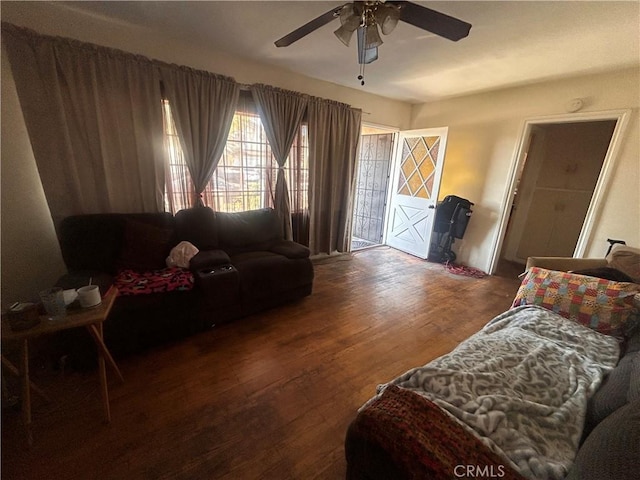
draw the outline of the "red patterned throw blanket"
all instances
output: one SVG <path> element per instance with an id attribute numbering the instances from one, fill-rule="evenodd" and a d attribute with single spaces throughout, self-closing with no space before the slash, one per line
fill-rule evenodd
<path id="1" fill-rule="evenodd" d="M 430 400 L 409 390 L 392 385 L 388 385 L 382 394 L 367 405 L 359 412 L 357 420 L 352 424 L 353 434 L 366 439 L 386 451 L 398 470 L 404 473 L 405 478 L 415 479 L 448 480 L 455 478 L 499 478 L 505 480 L 523 480 L 522 476 L 509 466 L 505 460 L 492 451 L 477 438 Z"/>
<path id="2" fill-rule="evenodd" d="M 127 269 L 119 272 L 114 281 L 114 285 L 118 290 L 118 294 L 122 296 L 134 295 L 138 295 L 176 291 L 188 291 L 192 289 L 194 285 L 194 279 L 193 275 L 189 270 L 177 267 L 168 268 L 144 272 L 139 272 Z"/>

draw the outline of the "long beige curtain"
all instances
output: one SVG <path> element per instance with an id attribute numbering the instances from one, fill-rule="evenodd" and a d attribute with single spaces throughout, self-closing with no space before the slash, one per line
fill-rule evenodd
<path id="1" fill-rule="evenodd" d="M 239 85 L 231 78 L 185 67 L 168 66 L 160 68 L 165 96 L 169 102 L 175 125 L 181 143 L 183 155 L 195 187 L 195 197 L 192 205 L 204 205 L 201 197 L 223 153 L 235 111 L 237 106 L 240 89 Z"/>
<path id="2" fill-rule="evenodd" d="M 161 98 L 157 69 L 150 60 L 120 51 L 61 38 L 41 35 L 3 22 L 2 32 L 43 187 L 54 221 L 71 214 L 113 212 L 162 212 L 165 156 L 163 145 Z"/>
<path id="3" fill-rule="evenodd" d="M 352 202 L 354 189 L 358 142 L 360 138 L 362 111 L 337 102 L 314 98 L 310 100 L 308 107 L 309 147 L 309 199 L 310 221 L 309 247 L 312 254 L 342 252 L 348 252 L 350 247 Z"/>
<path id="4" fill-rule="evenodd" d="M 308 101 L 308 96 L 296 92 L 288 91 L 260 84 L 251 85 L 251 91 L 255 102 L 268 140 L 279 167 L 277 174 L 275 192 L 273 201 L 275 210 L 281 218 L 285 240 L 293 239 L 290 201 L 284 168 L 302 121 Z"/>

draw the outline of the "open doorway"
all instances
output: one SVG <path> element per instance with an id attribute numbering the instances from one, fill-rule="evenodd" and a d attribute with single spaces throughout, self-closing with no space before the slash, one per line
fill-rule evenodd
<path id="1" fill-rule="evenodd" d="M 504 264 L 524 264 L 528 256 L 579 256 L 584 253 L 594 221 L 598 205 L 602 198 L 616 147 L 626 119 L 625 112 L 607 112 L 600 114 L 587 114 L 526 122 L 516 164 L 512 174 L 512 185 L 501 224 L 502 242 L 498 243 L 492 262 L 492 271 L 504 269 Z"/>
<path id="2" fill-rule="evenodd" d="M 359 150 L 353 212 L 351 250 L 353 251 L 380 245 L 384 240 L 384 226 L 386 210 L 388 183 L 394 144 L 394 133 L 388 129 L 366 125 L 363 126 Z"/>

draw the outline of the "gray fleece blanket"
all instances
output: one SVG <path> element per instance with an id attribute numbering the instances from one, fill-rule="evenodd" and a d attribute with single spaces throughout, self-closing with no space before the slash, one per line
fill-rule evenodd
<path id="1" fill-rule="evenodd" d="M 616 365 L 620 353 L 618 342 L 613 338 L 598 333 L 540 307 L 522 306 L 508 311 L 493 319 L 480 331 L 462 343 L 453 351 L 421 367 L 410 370 L 390 383 L 416 392 L 430 399 L 460 422 L 525 477 L 533 479 L 562 479 L 567 473 L 577 452 L 584 422 L 587 400 L 598 388 L 605 374 Z M 387 385 L 380 385 L 379 392 Z"/>

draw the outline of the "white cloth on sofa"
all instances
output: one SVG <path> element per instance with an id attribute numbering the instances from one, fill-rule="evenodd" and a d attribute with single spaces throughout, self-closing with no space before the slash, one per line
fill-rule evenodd
<path id="1" fill-rule="evenodd" d="M 179 267 L 189 269 L 190 260 L 200 251 L 193 244 L 187 241 L 181 241 L 171 250 L 169 255 L 166 260 L 167 267 Z"/>

